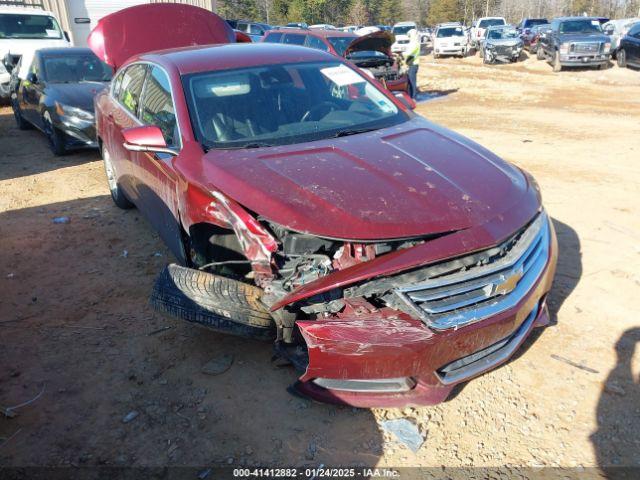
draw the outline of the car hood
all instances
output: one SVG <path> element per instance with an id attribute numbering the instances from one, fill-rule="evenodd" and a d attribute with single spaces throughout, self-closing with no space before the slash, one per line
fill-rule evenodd
<path id="1" fill-rule="evenodd" d="M 408 35 L 405 35 L 401 34 L 399 35 L 395 35 L 395 39 L 394 43 L 396 43 L 399 41 L 409 40 L 409 39 Z"/>
<path id="2" fill-rule="evenodd" d="M 87 40 L 89 46 L 98 57 L 109 65 L 117 69 L 130 57 L 156 50 L 209 44 L 232 43 L 236 41 L 234 32 L 224 19 L 210 11 L 185 4 L 151 3 L 127 8 L 103 17 L 92 31 Z"/>
<path id="3" fill-rule="evenodd" d="M 20 71 L 18 73 L 20 78 L 25 79 L 30 67 L 36 50 L 47 48 L 61 48 L 70 46 L 66 39 L 0 39 L 0 62 L 7 54 L 16 55 L 20 55 L 22 58 Z"/>
<path id="4" fill-rule="evenodd" d="M 599 41 L 603 42 L 607 42 L 610 40 L 609 37 L 603 34 L 560 34 L 559 37 L 560 42 L 595 42 Z"/>
<path id="5" fill-rule="evenodd" d="M 523 41 L 519 38 L 513 38 L 511 39 L 488 39 L 486 40 L 487 44 L 498 46 L 514 46 L 519 44 Z"/>
<path id="6" fill-rule="evenodd" d="M 262 217 L 296 231 L 337 239 L 370 240 L 416 237 L 459 230 L 482 224 L 516 206 L 539 203 L 539 198 L 521 171 L 501 160 L 482 147 L 455 133 L 433 124 L 420 117 L 416 117 L 403 124 L 374 132 L 298 145 L 242 150 L 212 150 L 205 155 L 202 164 L 193 173 L 200 176 L 202 186 L 220 191 Z"/>
<path id="7" fill-rule="evenodd" d="M 385 55 L 389 55 L 391 47 L 395 41 L 395 37 L 391 32 L 385 31 L 378 31 L 367 35 L 354 39 L 349 45 L 345 51 L 344 56 L 346 57 L 352 53 L 362 51 L 378 51 L 384 53 Z"/>
<path id="8" fill-rule="evenodd" d="M 56 101 L 65 105 L 76 107 L 89 112 L 94 112 L 94 97 L 109 84 L 105 82 L 79 82 L 77 83 L 49 83 L 47 86 L 47 95 L 49 100 Z"/>

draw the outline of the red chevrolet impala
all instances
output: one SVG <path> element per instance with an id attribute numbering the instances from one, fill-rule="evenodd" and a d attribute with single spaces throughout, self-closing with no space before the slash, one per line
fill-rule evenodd
<path id="1" fill-rule="evenodd" d="M 218 16 L 198 8 L 174 4 L 151 4 L 126 9 L 102 19 L 88 40 L 95 53 L 117 70 L 110 88 L 96 98 L 97 130 L 111 194 L 120 208 L 138 207 L 179 259 L 160 273 L 152 294 L 152 304 L 159 309 L 219 331 L 274 340 L 276 356 L 300 370 L 296 390 L 318 400 L 366 407 L 434 404 L 445 399 L 453 387 L 507 361 L 534 328 L 549 323 L 546 299 L 554 275 L 557 247 L 552 223 L 543 209 L 537 184 L 530 176 L 471 141 L 412 113 L 409 99 L 394 96 L 352 64 L 322 51 L 289 45 L 236 43 L 233 31 Z"/>

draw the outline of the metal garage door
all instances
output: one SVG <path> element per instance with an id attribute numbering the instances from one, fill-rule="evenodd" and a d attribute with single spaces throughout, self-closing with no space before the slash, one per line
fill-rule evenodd
<path id="1" fill-rule="evenodd" d="M 75 46 L 87 46 L 86 39 L 90 32 L 101 18 L 109 14 L 128 7 L 136 5 L 149 3 L 149 0 L 73 0 L 68 2 L 71 31 Z"/>

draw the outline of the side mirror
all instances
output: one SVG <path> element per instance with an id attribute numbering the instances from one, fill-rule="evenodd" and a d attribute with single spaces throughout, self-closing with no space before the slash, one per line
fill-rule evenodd
<path id="1" fill-rule="evenodd" d="M 405 106 L 405 107 L 411 110 L 413 110 L 416 108 L 416 104 L 415 100 L 410 97 L 406 92 L 398 92 L 393 95 Z"/>
<path id="2" fill-rule="evenodd" d="M 136 127 L 123 130 L 122 132 L 124 140 L 123 147 L 129 151 L 140 152 L 165 153 L 173 156 L 178 155 L 176 151 L 168 147 L 161 131 L 159 127 L 152 125 Z"/>

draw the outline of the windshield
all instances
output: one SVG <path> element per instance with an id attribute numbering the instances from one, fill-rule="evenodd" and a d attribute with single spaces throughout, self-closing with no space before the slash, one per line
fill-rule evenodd
<path id="1" fill-rule="evenodd" d="M 8 14 L 0 14 L 0 38 L 25 39 L 62 39 L 62 32 L 55 18 L 50 16 L 40 15 Z"/>
<path id="2" fill-rule="evenodd" d="M 111 68 L 102 62 L 94 54 L 88 53 L 86 54 L 76 54 L 44 55 L 42 61 L 44 74 L 47 81 L 54 83 L 67 83 L 87 81 L 107 82 L 111 80 L 112 74 Z"/>
<path id="3" fill-rule="evenodd" d="M 390 99 L 356 71 L 339 62 L 317 62 L 276 65 L 191 74 L 182 78 L 196 135 L 206 149 L 217 148 L 246 148 L 293 144 L 347 135 L 388 127 L 405 121 L 409 118 Z"/>
<path id="4" fill-rule="evenodd" d="M 545 19 L 530 19 L 526 21 L 525 22 L 524 27 L 527 28 L 531 28 L 536 26 L 539 25 L 547 24 L 549 22 Z"/>
<path id="5" fill-rule="evenodd" d="M 334 49 L 338 55 L 343 56 L 347 48 L 353 41 L 358 36 L 347 36 L 345 37 L 327 37 L 327 39 Z"/>
<path id="6" fill-rule="evenodd" d="M 504 19 L 499 18 L 501 19 L 485 19 L 480 21 L 478 27 L 481 28 L 485 28 L 485 29 L 491 26 L 494 26 L 505 25 L 505 23 Z"/>
<path id="7" fill-rule="evenodd" d="M 440 28 L 438 29 L 436 37 L 439 38 L 443 38 L 457 36 L 464 36 L 464 33 L 462 27 L 449 27 L 445 28 Z"/>
<path id="8" fill-rule="evenodd" d="M 411 30 L 417 28 L 413 25 L 407 25 L 405 26 L 397 26 L 393 27 L 392 32 L 395 35 L 405 35 Z"/>
<path id="9" fill-rule="evenodd" d="M 518 38 L 517 30 L 505 29 L 489 30 L 488 37 L 490 39 L 497 39 L 495 40 L 504 39 L 511 39 Z"/>
<path id="10" fill-rule="evenodd" d="M 565 21 L 560 24 L 560 33 L 568 34 L 575 33 L 600 33 L 602 32 L 600 24 L 598 20 L 580 19 L 576 20 Z"/>
<path id="11" fill-rule="evenodd" d="M 532 30 L 533 32 L 538 33 L 550 28 L 552 26 L 549 24 L 542 24 L 535 26 Z"/>

